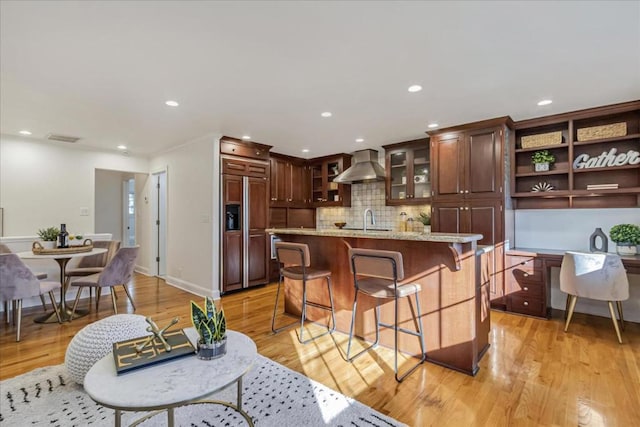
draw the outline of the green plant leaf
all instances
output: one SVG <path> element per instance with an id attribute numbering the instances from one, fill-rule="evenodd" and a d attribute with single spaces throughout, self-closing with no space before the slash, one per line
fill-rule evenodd
<path id="1" fill-rule="evenodd" d="M 214 317 L 216 313 L 216 308 L 213 299 L 209 297 L 205 297 L 205 304 L 206 314 L 208 318 Z"/>
<path id="2" fill-rule="evenodd" d="M 214 342 L 213 337 L 213 333 L 208 321 L 206 320 L 200 323 L 198 328 L 197 329 L 199 333 L 201 340 L 204 344 L 210 344 Z"/>
<path id="3" fill-rule="evenodd" d="M 191 317 L 192 323 L 194 327 L 198 332 L 202 338 L 200 327 L 201 324 L 206 323 L 207 317 L 204 311 L 193 301 L 191 301 Z"/>

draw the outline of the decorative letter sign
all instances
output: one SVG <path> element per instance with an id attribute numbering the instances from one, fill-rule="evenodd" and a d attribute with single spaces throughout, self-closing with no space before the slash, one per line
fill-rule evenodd
<path id="1" fill-rule="evenodd" d="M 634 150 L 630 150 L 625 153 L 616 154 L 618 149 L 612 147 L 609 152 L 603 152 L 599 157 L 591 157 L 587 154 L 582 154 L 576 157 L 573 163 L 573 169 L 582 169 L 608 167 L 613 167 L 627 165 L 635 165 L 640 164 L 640 152 Z"/>

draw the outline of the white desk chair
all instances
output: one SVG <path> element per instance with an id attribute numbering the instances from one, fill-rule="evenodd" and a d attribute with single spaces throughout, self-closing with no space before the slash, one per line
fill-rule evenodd
<path id="1" fill-rule="evenodd" d="M 622 307 L 622 301 L 629 299 L 629 284 L 625 269 L 619 256 L 613 254 L 595 253 L 566 252 L 563 258 L 560 273 L 560 289 L 568 294 L 570 298 L 567 317 L 564 331 L 567 332 L 578 297 L 607 301 L 618 340 L 622 344 L 622 340 L 613 305 L 614 300 L 617 306 L 623 330 L 624 330 L 624 323 Z"/>

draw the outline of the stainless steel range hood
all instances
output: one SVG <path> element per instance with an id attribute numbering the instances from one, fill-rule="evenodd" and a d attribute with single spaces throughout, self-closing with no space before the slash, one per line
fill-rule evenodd
<path id="1" fill-rule="evenodd" d="M 370 149 L 353 152 L 353 158 L 354 164 L 336 177 L 333 181 L 337 183 L 348 184 L 364 182 L 383 181 L 385 180 L 386 174 L 384 169 L 378 162 L 378 151 Z"/>

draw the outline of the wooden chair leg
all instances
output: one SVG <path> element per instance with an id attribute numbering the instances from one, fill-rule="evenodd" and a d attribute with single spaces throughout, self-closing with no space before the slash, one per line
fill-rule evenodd
<path id="1" fill-rule="evenodd" d="M 622 344 L 622 340 L 620 331 L 616 318 L 613 303 L 614 302 L 610 301 L 608 303 L 611 316 L 617 336 L 619 343 Z"/>
<path id="2" fill-rule="evenodd" d="M 46 303 L 43 295 L 41 293 L 40 297 L 43 309 L 43 311 L 47 312 L 46 311 Z"/>
<path id="3" fill-rule="evenodd" d="M 98 287 L 96 290 L 96 312 L 98 312 L 99 302 L 101 294 L 101 287 Z"/>
<path id="4" fill-rule="evenodd" d="M 571 295 L 567 294 L 565 308 L 564 314 L 564 318 L 566 321 L 568 314 L 571 298 Z"/>
<path id="5" fill-rule="evenodd" d="M 79 286 L 78 289 L 77 293 L 73 306 L 72 311 L 71 318 L 72 320 L 75 315 L 75 313 L 80 297 L 83 287 Z M 89 309 L 90 307 L 90 302 L 89 304 Z"/>
<path id="6" fill-rule="evenodd" d="M 4 301 L 4 309 L 6 321 L 7 324 L 11 324 L 11 311 L 10 307 L 11 307 L 10 301 Z"/>
<path id="7" fill-rule="evenodd" d="M 60 312 L 56 303 L 55 298 L 53 291 L 49 291 L 49 296 L 57 318 L 59 323 L 62 323 L 62 318 L 61 320 Z M 44 299 L 42 295 L 40 297 Z M 71 318 L 70 321 L 72 318 L 71 316 Z"/>
<path id="8" fill-rule="evenodd" d="M 573 295 L 571 295 L 571 301 L 570 299 L 569 309 L 566 322 L 565 325 L 564 332 L 567 332 L 570 322 L 572 318 L 577 300 L 577 296 Z"/>
<path id="9" fill-rule="evenodd" d="M 625 324 L 623 316 L 623 312 L 622 301 L 616 301 L 616 303 L 620 320 L 621 326 L 621 328 L 624 332 L 625 328 Z"/>
<path id="10" fill-rule="evenodd" d="M 17 331 L 16 338 L 16 342 L 20 341 L 21 326 L 22 308 L 22 300 L 20 299 L 21 300 L 17 300 L 17 306 L 16 313 L 17 315 L 16 319 Z"/>
<path id="11" fill-rule="evenodd" d="M 113 291 L 113 287 L 112 287 L 110 292 L 113 306 L 114 312 L 116 314 L 118 314 L 117 310 L 116 301 L 115 295 Z"/>
<path id="12" fill-rule="evenodd" d="M 123 285 L 123 287 L 127 296 L 129 299 L 133 307 L 134 311 L 136 310 L 136 307 L 129 291 L 126 285 Z M 116 289 L 112 288 L 112 293 L 114 289 L 115 290 Z M 115 296 L 115 291 L 114 294 Z"/>

